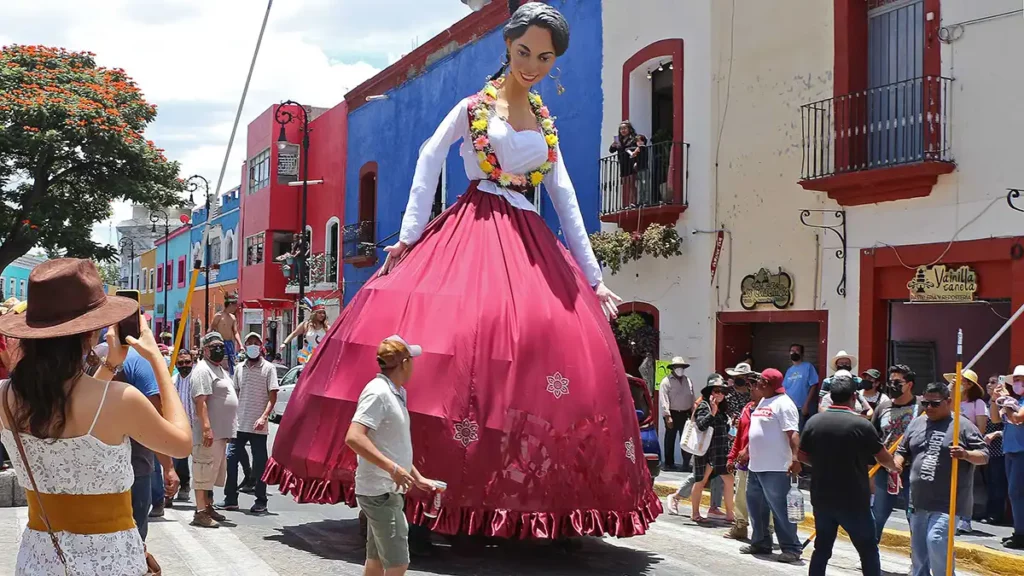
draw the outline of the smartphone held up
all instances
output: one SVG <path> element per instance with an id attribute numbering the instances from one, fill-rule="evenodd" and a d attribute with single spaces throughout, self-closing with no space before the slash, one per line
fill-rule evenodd
<path id="1" fill-rule="evenodd" d="M 126 345 L 128 336 L 138 339 L 141 335 L 140 318 L 140 314 L 134 314 L 117 323 L 117 334 L 122 345 Z M 138 302 L 140 301 L 140 292 L 137 290 L 117 290 L 115 296 L 130 298 Z"/>

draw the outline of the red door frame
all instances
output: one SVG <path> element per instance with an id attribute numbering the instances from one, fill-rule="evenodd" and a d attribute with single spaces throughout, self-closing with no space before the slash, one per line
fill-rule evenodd
<path id="1" fill-rule="evenodd" d="M 906 285 L 915 271 L 906 267 L 930 263 L 941 257 L 939 264 L 952 265 L 970 264 L 978 274 L 978 299 L 1010 299 L 1013 311 L 1024 304 L 1024 259 L 1012 259 L 1010 253 L 1013 246 L 1023 241 L 1021 237 L 1009 238 L 994 238 L 946 243 L 925 244 L 863 249 L 860 256 L 859 347 L 859 363 L 863 366 L 881 366 L 888 358 L 888 301 L 893 300 L 905 300 L 910 296 Z M 1011 365 L 1024 364 L 1024 322 L 1017 322 L 1010 329 Z"/>
<path id="2" fill-rule="evenodd" d="M 719 312 L 716 325 L 716 339 L 715 364 L 718 369 L 726 369 L 726 324 L 786 323 L 819 323 L 819 355 L 817 367 L 819 374 L 826 374 L 828 347 L 828 310 L 766 310 L 764 311 L 749 311 Z"/>

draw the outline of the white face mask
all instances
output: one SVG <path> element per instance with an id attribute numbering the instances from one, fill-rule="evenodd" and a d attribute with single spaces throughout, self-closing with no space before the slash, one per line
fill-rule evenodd
<path id="1" fill-rule="evenodd" d="M 255 359 L 260 358 L 261 350 L 259 345 L 248 345 L 245 350 L 246 352 L 246 356 L 250 359 Z"/>
<path id="2" fill-rule="evenodd" d="M 1024 382 L 1014 381 L 1012 385 L 1014 392 L 1019 395 L 1024 395 Z"/>
<path id="3" fill-rule="evenodd" d="M 681 378 L 684 374 L 685 370 L 684 368 L 675 368 L 673 371 L 675 375 L 676 376 Z"/>

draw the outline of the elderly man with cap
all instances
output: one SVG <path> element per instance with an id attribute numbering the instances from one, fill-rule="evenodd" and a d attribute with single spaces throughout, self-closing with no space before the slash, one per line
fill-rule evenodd
<path id="1" fill-rule="evenodd" d="M 234 376 L 234 386 L 238 396 L 238 432 L 227 448 L 227 473 L 224 502 L 217 507 L 226 510 L 238 510 L 238 467 L 240 455 L 245 452 L 247 444 L 252 448 L 252 477 L 255 482 L 255 504 L 249 509 L 252 514 L 267 514 L 267 488 L 262 478 L 267 461 L 268 420 L 276 402 L 279 387 L 275 366 L 262 356 L 262 336 L 251 331 L 244 338 L 244 349 L 245 361 L 236 368 Z"/>
<path id="2" fill-rule="evenodd" d="M 224 339 L 219 332 L 211 331 L 203 337 L 204 357 L 193 369 L 190 381 L 195 412 L 192 424 L 193 436 L 193 486 L 196 496 L 196 512 L 191 524 L 202 527 L 215 528 L 226 518 L 215 510 L 213 504 L 213 486 L 225 486 L 227 471 L 226 453 L 228 444 L 236 435 L 238 428 L 238 399 L 232 378 L 222 365 L 226 355 Z"/>
<path id="3" fill-rule="evenodd" d="M 410 419 L 406 397 L 406 387 L 413 373 L 413 358 L 421 355 L 422 347 L 409 344 L 398 335 L 385 339 L 378 347 L 376 359 L 381 372 L 366 385 L 360 395 L 355 413 L 346 436 L 346 443 L 358 456 L 355 477 L 355 494 L 358 505 L 368 519 L 365 574 L 379 576 L 404 574 L 409 563 L 408 525 L 404 512 L 404 494 L 412 485 L 428 491 L 436 490 L 436 483 L 423 477 L 413 465 Z"/>
<path id="4" fill-rule="evenodd" d="M 669 365 L 670 372 L 661 382 L 659 388 L 660 402 L 660 409 L 665 423 L 664 446 L 664 462 L 666 470 L 675 470 L 675 454 L 677 449 L 677 440 L 692 412 L 696 395 L 692 383 L 684 371 L 691 365 L 681 357 L 674 357 Z M 689 469 L 690 455 L 682 451 L 683 469 Z"/>

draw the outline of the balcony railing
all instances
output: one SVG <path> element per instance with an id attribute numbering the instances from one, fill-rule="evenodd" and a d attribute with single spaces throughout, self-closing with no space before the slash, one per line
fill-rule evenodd
<path id="1" fill-rule="evenodd" d="M 925 76 L 802 105 L 802 179 L 807 180 L 860 171 L 924 162 L 952 162 L 951 146 L 950 91 L 952 78 Z"/>
<path id="2" fill-rule="evenodd" d="M 638 155 L 623 164 L 618 153 L 600 159 L 601 215 L 618 213 L 639 208 L 666 206 L 685 206 L 687 202 L 686 184 L 688 169 L 688 154 L 689 144 L 684 142 L 664 142 L 641 147 Z"/>
<path id="3" fill-rule="evenodd" d="M 365 221 L 343 226 L 343 245 L 342 249 L 343 257 L 346 262 L 372 259 L 376 257 L 376 223 L 372 221 Z"/>
<path id="4" fill-rule="evenodd" d="M 310 255 L 306 262 L 305 279 L 305 287 L 315 287 L 322 284 L 337 284 L 337 272 L 338 264 L 337 255 L 333 253 L 318 253 Z M 291 269 L 292 275 L 288 282 L 288 288 L 297 288 L 298 284 L 297 271 L 297 265 Z"/>

